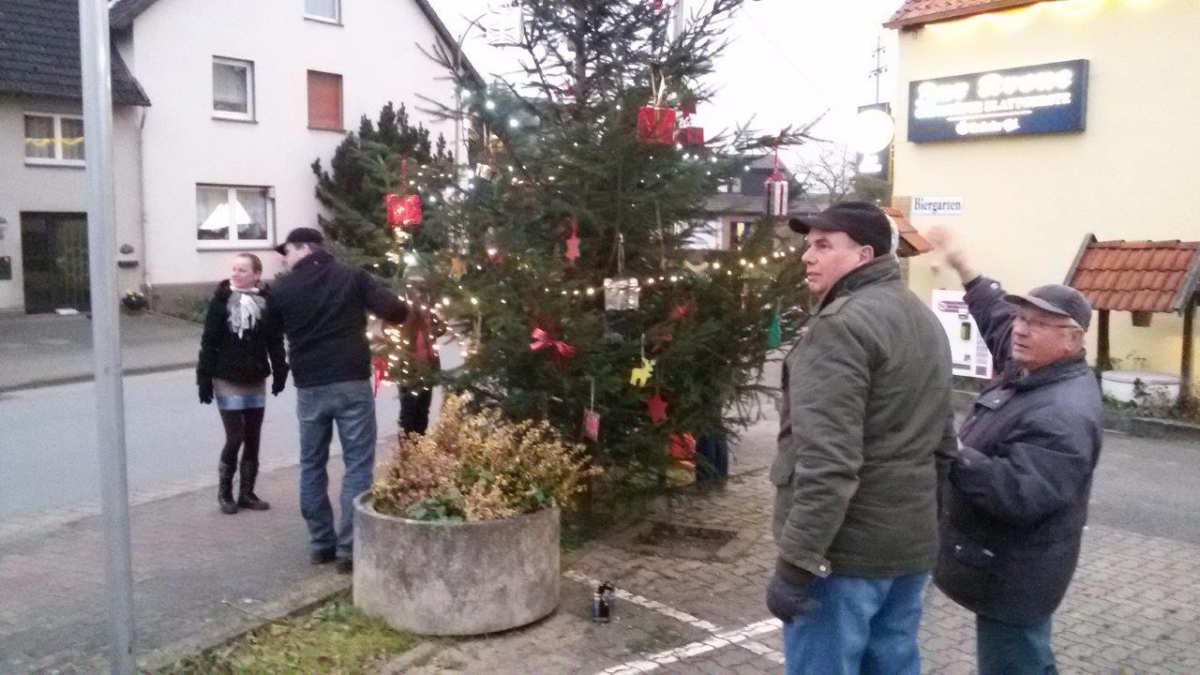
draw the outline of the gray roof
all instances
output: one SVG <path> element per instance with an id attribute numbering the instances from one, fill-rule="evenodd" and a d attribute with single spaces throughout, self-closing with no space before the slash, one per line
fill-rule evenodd
<path id="1" fill-rule="evenodd" d="M 79 4 L 77 0 L 0 0 L 0 94 L 39 96 L 79 100 L 82 96 L 79 21 Z M 151 105 L 148 98 L 114 48 L 112 52 L 113 103 L 144 106 Z"/>
<path id="2" fill-rule="evenodd" d="M 715 215 L 765 215 L 766 207 L 766 199 L 765 195 L 754 196 L 737 193 L 719 193 L 709 198 L 705 205 L 705 211 Z M 819 198 L 803 195 L 789 199 L 788 212 L 792 215 L 810 214 L 820 212 L 828 205 Z"/>
<path id="3" fill-rule="evenodd" d="M 113 0 L 110 4 L 110 20 L 113 30 L 123 30 L 129 28 L 140 14 L 159 0 Z M 457 41 L 427 0 L 413 0 L 431 25 L 448 50 L 456 47 Z M 477 70 L 467 58 L 463 55 L 461 64 L 468 74 L 479 86 L 483 86 L 485 82 Z"/>

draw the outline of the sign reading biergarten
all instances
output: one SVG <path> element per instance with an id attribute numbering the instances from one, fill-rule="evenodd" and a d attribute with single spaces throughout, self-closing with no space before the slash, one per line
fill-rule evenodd
<path id="1" fill-rule="evenodd" d="M 973 138 L 1081 131 L 1085 129 L 1088 68 L 1088 60 L 1075 60 L 920 81 L 910 82 L 908 141 L 917 142 L 956 140 Z"/>

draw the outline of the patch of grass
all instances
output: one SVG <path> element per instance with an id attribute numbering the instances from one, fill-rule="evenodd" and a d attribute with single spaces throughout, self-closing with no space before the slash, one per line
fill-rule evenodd
<path id="1" fill-rule="evenodd" d="M 375 675 L 389 660 L 413 647 L 417 642 L 412 636 L 392 630 L 381 620 L 366 616 L 351 604 L 348 595 L 343 593 L 324 603 L 310 612 L 267 624 L 235 640 L 157 671 L 157 675 L 238 675 L 252 673 L 321 673 L 333 675 Z"/>

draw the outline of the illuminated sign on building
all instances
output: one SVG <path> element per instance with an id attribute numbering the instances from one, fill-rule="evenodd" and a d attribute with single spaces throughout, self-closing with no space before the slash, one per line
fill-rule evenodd
<path id="1" fill-rule="evenodd" d="M 987 137 L 1080 131 L 1085 130 L 1088 60 L 1063 62 L 910 82 L 908 142 L 922 142 Z"/>
<path id="2" fill-rule="evenodd" d="M 869 175 L 885 181 L 890 180 L 891 165 L 895 124 L 891 114 L 890 104 L 885 103 L 859 106 L 852 136 L 852 144 L 858 155 L 857 171 L 859 175 Z"/>

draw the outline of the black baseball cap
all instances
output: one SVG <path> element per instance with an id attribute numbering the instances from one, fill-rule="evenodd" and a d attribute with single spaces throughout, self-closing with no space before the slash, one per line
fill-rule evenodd
<path id="1" fill-rule="evenodd" d="M 1032 306 L 1047 312 L 1067 317 L 1073 320 L 1084 330 L 1088 329 L 1092 313 L 1092 307 L 1083 294 L 1079 291 L 1069 286 L 1056 284 L 1051 284 L 1035 288 L 1024 295 L 1008 294 L 1004 299 L 1011 304 L 1018 305 Z"/>
<path id="2" fill-rule="evenodd" d="M 300 227 L 290 231 L 284 242 L 275 247 L 276 252 L 282 255 L 286 255 L 285 246 L 290 243 L 291 244 L 312 243 L 310 244 L 324 244 L 324 238 L 321 232 L 317 229 L 306 227 Z"/>
<path id="3" fill-rule="evenodd" d="M 893 226 L 886 214 L 877 206 L 868 202 L 844 202 L 832 206 L 816 215 L 790 218 L 789 223 L 792 230 L 805 235 L 812 230 L 835 231 L 845 232 L 850 238 L 860 245 L 872 247 L 877 257 L 891 252 L 893 240 Z"/>

